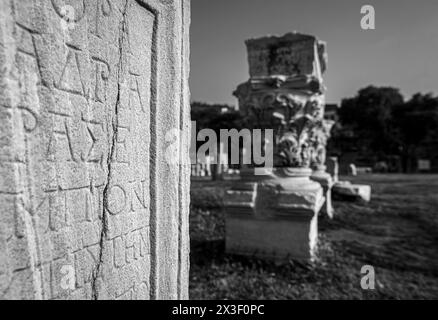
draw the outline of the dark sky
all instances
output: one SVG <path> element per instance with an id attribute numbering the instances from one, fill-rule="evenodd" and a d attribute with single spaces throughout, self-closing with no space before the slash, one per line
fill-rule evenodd
<path id="1" fill-rule="evenodd" d="M 327 88 L 327 102 L 338 102 L 345 97 L 354 96 L 358 89 L 370 84 L 399 87 L 406 99 L 417 91 L 438 93 L 438 0 L 242 0 L 192 0 L 191 45 L 191 84 L 192 101 L 202 101 L 214 103 L 237 103 L 231 93 L 238 84 L 249 79 L 246 51 L 244 43 L 245 39 L 271 34 L 281 35 L 295 30 L 300 32 L 314 35 L 328 44 L 328 70 L 324 77 Z M 368 4 L 374 5 L 376 13 L 376 29 L 364 31 L 360 28 L 361 6 Z"/>

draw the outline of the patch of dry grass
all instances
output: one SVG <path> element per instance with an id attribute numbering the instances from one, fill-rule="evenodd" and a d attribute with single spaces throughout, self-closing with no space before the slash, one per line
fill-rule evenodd
<path id="1" fill-rule="evenodd" d="M 280 264 L 247 257 L 225 255 L 224 230 L 224 218 L 220 207 L 225 188 L 229 188 L 230 183 L 192 183 L 192 195 L 191 228 L 192 249 L 191 256 L 190 295 L 192 299 L 438 299 L 438 175 L 368 175 L 354 178 L 353 182 L 372 184 L 372 202 L 366 205 L 353 203 L 335 202 L 336 216 L 332 221 L 322 217 L 320 224 L 318 258 L 313 264 L 303 264 L 296 261 Z M 360 286 L 360 270 L 363 264 L 374 265 L 376 272 L 376 289 L 372 291 L 363 291 Z"/>

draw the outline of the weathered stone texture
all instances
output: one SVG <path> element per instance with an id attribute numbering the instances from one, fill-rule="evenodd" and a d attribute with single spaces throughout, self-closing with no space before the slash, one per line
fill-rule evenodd
<path id="1" fill-rule="evenodd" d="M 165 162 L 166 133 L 172 129 L 181 130 L 180 159 L 188 158 L 189 125 L 188 94 L 188 43 L 189 3 L 185 0 L 3 0 L 0 4 L 0 207 L 0 299 L 121 299 L 186 298 L 188 279 L 188 204 L 189 166 L 172 165 Z M 73 273 L 73 286 L 68 280 Z"/>
<path id="2" fill-rule="evenodd" d="M 326 46 L 324 42 L 318 42 L 315 47 L 315 37 L 294 32 L 295 33 L 289 33 L 281 37 L 273 36 L 267 36 L 262 38 L 246 40 L 246 44 L 248 49 L 248 61 L 250 68 L 250 74 L 251 78 L 281 75 L 289 77 L 312 76 L 316 78 L 321 78 L 321 74 L 326 71 L 326 55 L 325 48 Z"/>
<path id="3" fill-rule="evenodd" d="M 241 181 L 234 184 L 232 189 L 227 191 L 225 198 L 226 230 L 226 251 L 230 253 L 247 255 L 276 260 L 282 260 L 290 258 L 308 261 L 313 258 L 317 244 L 318 232 L 318 218 L 317 213 L 322 207 L 324 200 L 322 187 L 317 183 L 310 181 L 308 176 L 294 177 L 282 175 L 284 176 L 258 177 L 253 176 L 251 182 L 248 177 L 243 177 Z"/>

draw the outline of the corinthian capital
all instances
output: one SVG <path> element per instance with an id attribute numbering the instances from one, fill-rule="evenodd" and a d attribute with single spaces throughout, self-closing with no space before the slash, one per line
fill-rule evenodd
<path id="1" fill-rule="evenodd" d="M 239 100 L 239 108 L 251 127 L 263 129 L 274 129 L 275 136 L 274 157 L 276 166 L 309 168 L 314 162 L 323 163 L 325 159 L 325 147 L 330 129 L 326 129 L 322 123 L 324 112 L 325 100 L 322 76 L 326 68 L 327 59 L 325 49 L 325 44 L 313 36 L 296 33 L 290 33 L 280 37 L 270 36 L 246 41 L 250 68 L 250 80 L 238 86 L 237 90 L 233 93 Z"/>

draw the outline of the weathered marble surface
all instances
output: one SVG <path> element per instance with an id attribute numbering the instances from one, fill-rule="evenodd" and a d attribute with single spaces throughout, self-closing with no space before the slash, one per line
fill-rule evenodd
<path id="1" fill-rule="evenodd" d="M 326 46 L 324 42 L 319 41 L 315 48 L 315 37 L 294 32 L 280 36 L 268 36 L 260 38 L 247 40 L 246 43 L 248 50 L 248 60 L 250 68 L 250 74 L 251 78 L 271 76 L 274 75 L 283 75 L 288 77 L 313 76 L 317 78 L 321 78 L 321 74 L 325 72 L 327 63 Z"/>
<path id="2" fill-rule="evenodd" d="M 308 261 L 312 259 L 316 250 L 318 234 L 318 214 L 324 202 L 323 191 L 319 183 L 309 180 L 310 170 L 307 174 L 301 170 L 294 170 L 294 176 L 290 171 L 288 176 L 281 175 L 277 169 L 277 174 L 270 176 L 255 176 L 243 175 L 242 180 L 235 184 L 227 193 L 225 198 L 226 228 L 226 251 L 230 253 L 247 255 L 276 260 L 294 259 Z"/>
<path id="3" fill-rule="evenodd" d="M 188 240 L 189 166 L 168 165 L 165 159 L 166 133 L 172 129 L 181 130 L 180 158 L 188 158 L 189 145 L 188 50 L 189 1 L 141 0 L 9 0 L 0 2 L 0 206 L 0 299 L 121 299 L 188 298 Z M 65 280 L 73 271 L 73 285 Z"/>

